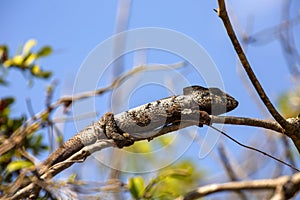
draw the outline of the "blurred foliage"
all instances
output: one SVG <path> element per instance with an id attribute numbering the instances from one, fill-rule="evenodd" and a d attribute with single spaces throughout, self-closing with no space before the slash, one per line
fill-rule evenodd
<path id="1" fill-rule="evenodd" d="M 300 114 L 300 87 L 295 88 L 295 89 L 288 91 L 280 96 L 279 101 L 279 107 L 283 116 L 287 118 L 296 117 Z"/>
<path id="2" fill-rule="evenodd" d="M 22 47 L 22 52 L 12 56 L 9 55 L 9 48 L 4 45 L 0 45 L 0 85 L 8 88 L 8 82 L 6 77 L 10 69 L 15 68 L 20 70 L 25 73 L 30 73 L 33 77 L 45 79 L 51 76 L 51 72 L 42 70 L 36 62 L 41 58 L 47 56 L 51 53 L 52 49 L 48 46 L 45 46 L 39 49 L 36 53 L 32 52 L 32 48 L 36 45 L 36 41 L 31 39 Z M 24 154 L 24 150 L 31 153 L 31 155 L 35 156 L 46 150 L 49 147 L 42 142 L 43 138 L 42 134 L 29 134 L 21 144 L 18 144 L 18 148 L 13 149 L 2 155 L 0 155 L 0 197 L 4 192 L 5 185 L 6 185 L 14 181 L 21 171 L 25 168 L 31 167 L 33 164 Z M 12 107 L 15 101 L 14 93 L 12 96 L 0 97 L 0 145 L 4 143 L 16 130 L 20 128 L 25 121 L 25 117 L 21 115 L 17 117 L 11 117 Z"/>
<path id="3" fill-rule="evenodd" d="M 177 164 L 168 167 L 159 171 L 156 177 L 150 180 L 147 186 L 143 177 L 139 176 L 134 177 L 129 180 L 128 187 L 130 191 L 133 198 L 136 199 L 173 199 L 188 192 L 198 184 L 202 174 L 199 172 L 191 161 L 182 161 Z"/>
<path id="4" fill-rule="evenodd" d="M 149 154 L 155 150 L 155 148 L 160 148 L 164 146 L 170 145 L 174 139 L 174 135 L 168 134 L 170 135 L 165 135 L 161 136 L 150 142 L 148 141 L 143 140 L 135 143 L 136 144 L 128 147 L 126 147 L 126 151 L 142 153 L 147 154 Z"/>
<path id="5" fill-rule="evenodd" d="M 17 55 L 11 56 L 9 54 L 9 50 L 8 46 L 4 45 L 0 45 L 0 85 L 7 85 L 6 75 L 7 75 L 8 71 L 9 70 L 7 69 L 14 68 L 21 70 L 22 72 L 31 74 L 34 77 L 41 78 L 45 79 L 50 77 L 52 73 L 51 72 L 51 71 L 42 70 L 40 65 L 38 63 L 39 59 L 43 57 L 45 57 L 51 54 L 52 50 L 50 46 L 44 46 L 40 48 L 36 53 L 32 51 L 33 47 L 37 44 L 36 40 L 32 39 L 29 39 L 25 44 L 16 54 Z"/>

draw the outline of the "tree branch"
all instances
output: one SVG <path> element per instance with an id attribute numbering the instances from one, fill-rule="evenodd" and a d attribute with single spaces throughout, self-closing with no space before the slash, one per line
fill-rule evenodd
<path id="1" fill-rule="evenodd" d="M 237 107 L 238 103 L 234 98 L 227 94 L 216 88 L 206 88 L 199 86 L 184 87 L 184 95 L 173 96 L 152 102 L 115 115 L 111 113 L 107 113 L 102 116 L 100 120 L 87 127 L 78 133 L 60 147 L 43 162 L 37 169 L 37 176 L 41 179 L 48 179 L 77 162 L 82 161 L 88 156 L 96 150 L 100 150 L 104 147 L 112 146 L 121 148 L 125 146 L 130 146 L 136 141 L 147 139 L 149 140 L 162 134 L 161 129 L 164 133 L 193 125 L 201 126 L 207 122 L 202 122 L 202 115 L 207 115 L 212 113 L 219 114 L 230 111 Z M 23 183 L 26 187 L 35 189 L 29 193 L 35 197 L 41 188 L 37 187 L 31 187 L 30 184 L 36 183 Z M 113 139 L 113 143 L 107 142 Z M 18 193 L 18 196 L 22 196 L 23 194 Z M 177 123 L 182 121 L 185 123 Z M 176 125 L 173 127 L 170 125 Z"/>
<path id="2" fill-rule="evenodd" d="M 229 182 L 221 184 L 213 184 L 197 188 L 197 189 L 190 192 L 183 197 L 178 198 L 177 200 L 189 200 L 196 199 L 215 193 L 225 191 L 230 191 L 253 190 L 267 190 L 265 189 L 274 190 L 279 190 L 280 187 L 284 199 L 288 199 L 292 197 L 299 192 L 300 182 L 300 173 L 297 173 L 290 176 L 282 176 L 278 178 L 270 179 L 255 180 L 247 181 L 233 182 Z"/>
<path id="3" fill-rule="evenodd" d="M 285 134 L 290 137 L 293 141 L 299 153 L 300 153 L 300 118 L 293 118 L 290 120 L 286 120 L 275 108 L 268 97 L 255 75 L 247 58 L 237 38 L 230 21 L 226 8 L 225 1 L 223 0 L 218 0 L 219 7 L 217 11 L 219 16 L 221 19 L 224 25 L 228 35 L 239 58 L 247 74 L 260 98 L 263 102 L 270 113 L 273 117 L 281 126 L 284 130 Z"/>
<path id="4" fill-rule="evenodd" d="M 66 111 L 75 101 L 77 101 L 103 94 L 117 87 L 131 76 L 137 73 L 148 70 L 166 70 L 168 66 L 168 68 L 179 68 L 184 66 L 186 64 L 183 62 L 176 63 L 167 65 L 160 64 L 150 65 L 142 65 L 131 70 L 117 78 L 109 85 L 105 87 L 92 91 L 82 93 L 71 96 L 62 97 L 58 100 L 50 105 L 48 105 L 46 109 L 37 114 L 30 119 L 14 132 L 11 137 L 7 139 L 1 144 L 0 149 L 0 155 L 4 154 L 18 145 L 22 144 L 22 142 L 26 136 L 27 136 L 42 128 L 42 125 L 45 119 L 49 117 L 53 110 L 55 110 L 59 105 L 64 105 Z"/>
<path id="5" fill-rule="evenodd" d="M 230 181 L 238 181 L 239 179 L 234 170 L 230 162 L 224 147 L 223 145 L 219 145 L 218 148 L 219 156 L 222 164 Z M 241 191 L 236 191 L 236 194 L 240 197 L 238 198 L 242 200 L 246 200 L 248 199 L 246 195 Z"/>
<path id="6" fill-rule="evenodd" d="M 275 108 L 268 97 L 261 85 L 256 77 L 246 56 L 237 38 L 232 26 L 229 18 L 227 12 L 224 0 L 218 0 L 219 7 L 218 12 L 218 14 L 221 19 L 222 20 L 225 27 L 228 35 L 243 66 L 248 76 L 256 90 L 261 99 L 264 103 L 270 113 L 279 124 L 284 128 L 286 128 L 290 126 L 290 125 L 281 115 Z"/>
<path id="7" fill-rule="evenodd" d="M 111 113 L 107 113 L 97 122 L 85 128 L 65 143 L 46 159 L 37 169 L 37 175 L 40 180 L 47 180 L 69 167 L 76 162 L 82 162 L 92 153 L 107 147 L 117 147 L 130 146 L 136 141 L 147 139 L 150 140 L 161 135 L 181 129 L 186 127 L 195 125 L 200 127 L 204 125 L 210 125 L 213 123 L 218 123 L 235 124 L 261 127 L 279 132 L 283 132 L 282 128 L 275 122 L 263 120 L 237 117 L 230 117 L 209 115 L 212 111 L 212 106 L 218 108 L 222 105 L 227 109 L 215 110 L 217 114 L 230 111 L 236 107 L 237 103 L 234 98 L 225 93 L 197 86 L 184 88 L 184 95 L 173 96 L 166 98 L 134 108 L 128 111 L 115 115 Z M 11 186 L 15 189 L 12 196 L 17 198 L 26 196 L 26 194 L 30 194 L 34 196 L 38 195 L 40 188 L 37 184 L 30 181 L 21 189 Z M 203 97 L 210 97 L 204 100 Z"/>
<path id="8" fill-rule="evenodd" d="M 211 118 L 211 123 L 220 123 L 236 125 L 242 125 L 256 127 L 260 127 L 266 129 L 272 130 L 276 132 L 284 134 L 285 132 L 283 128 L 275 121 L 258 119 L 252 118 L 243 117 L 227 116 L 210 116 Z"/>

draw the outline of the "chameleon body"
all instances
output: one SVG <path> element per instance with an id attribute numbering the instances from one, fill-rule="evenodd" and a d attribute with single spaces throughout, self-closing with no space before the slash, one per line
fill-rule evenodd
<path id="1" fill-rule="evenodd" d="M 49 168 L 57 163 L 64 161 L 87 145 L 92 144 L 102 139 L 113 139 L 117 147 L 121 148 L 124 146 L 131 146 L 137 138 L 151 138 L 151 135 L 146 135 L 144 134 L 150 131 L 157 130 L 173 123 L 178 123 L 182 119 L 183 113 L 187 120 L 189 119 L 187 118 L 200 119 L 194 116 L 201 111 L 207 112 L 208 114 L 217 115 L 233 110 L 238 106 L 238 102 L 231 96 L 217 88 L 207 88 L 199 86 L 191 86 L 183 89 L 183 95 L 172 96 L 149 103 L 140 106 L 115 115 L 109 112 L 103 115 L 100 120 L 82 130 L 66 142 L 45 160 L 40 167 L 38 171 L 40 175 L 44 174 Z"/>
<path id="2" fill-rule="evenodd" d="M 190 112 L 203 111 L 207 112 L 208 114 L 217 115 L 222 114 L 228 112 L 232 110 L 238 106 L 238 101 L 231 96 L 217 88 L 207 88 L 199 86 L 190 86 L 183 89 L 183 95 L 179 95 L 161 99 L 129 110 L 115 115 L 115 119 L 119 128 L 125 132 L 129 132 L 132 136 L 139 137 L 139 134 L 148 131 L 164 126 L 169 123 L 172 123 L 172 121 L 177 121 L 183 119 L 180 117 L 183 117 L 182 112 Z"/>

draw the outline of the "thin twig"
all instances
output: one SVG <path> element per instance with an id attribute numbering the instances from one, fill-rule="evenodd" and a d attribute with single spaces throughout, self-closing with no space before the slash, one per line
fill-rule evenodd
<path id="1" fill-rule="evenodd" d="M 275 157 L 265 152 L 250 146 L 245 145 L 241 143 L 235 139 L 224 132 L 218 129 L 213 126 L 210 126 L 210 127 L 219 132 L 234 142 L 243 147 L 260 153 L 269 157 L 287 166 L 288 166 L 296 171 L 300 172 L 300 170 L 298 169 L 294 166 L 279 159 L 278 159 Z"/>
<path id="2" fill-rule="evenodd" d="M 291 164 L 295 166 L 296 164 L 295 160 L 293 156 L 293 153 L 292 148 L 290 144 L 288 139 L 285 137 L 281 137 L 280 139 L 284 146 L 284 157 L 286 157 L 289 161 Z"/>
<path id="3" fill-rule="evenodd" d="M 234 171 L 234 170 L 231 165 L 225 150 L 224 146 L 221 144 L 218 148 L 219 155 L 226 172 L 227 173 L 230 180 L 231 181 L 237 181 L 239 180 Z M 241 191 L 236 191 L 236 192 L 240 199 L 247 200 L 247 196 Z"/>

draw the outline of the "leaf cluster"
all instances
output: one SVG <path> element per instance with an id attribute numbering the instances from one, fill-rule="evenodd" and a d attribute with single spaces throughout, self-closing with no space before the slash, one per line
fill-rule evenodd
<path id="1" fill-rule="evenodd" d="M 131 194 L 134 199 L 173 199 L 188 192 L 192 188 L 196 186 L 198 182 L 202 175 L 199 171 L 197 171 L 193 163 L 189 161 L 180 161 L 177 165 L 173 165 L 164 169 L 160 170 L 157 175 L 153 178 L 146 184 L 146 180 L 141 176 L 131 177 L 133 178 L 129 179 L 128 187 Z"/>
<path id="2" fill-rule="evenodd" d="M 43 143 L 43 138 L 42 134 L 31 134 L 26 136 L 22 142 L 17 144 L 17 148 L 13 149 L 2 155 L 0 155 L 0 196 L 5 193 L 5 189 L 8 184 L 13 182 L 17 176 L 19 176 L 22 170 L 35 165 L 27 152 L 31 152 L 31 155 L 35 156 L 46 150 L 49 147 Z M 9 48 L 5 45 L 0 45 L 0 84 L 4 87 L 9 87 L 6 77 L 9 71 L 14 68 L 23 71 L 21 72 L 31 74 L 33 78 L 40 78 L 45 79 L 51 76 L 51 71 L 42 70 L 38 63 L 39 58 L 48 56 L 52 51 L 51 47 L 47 46 L 40 48 L 37 52 L 33 52 L 32 48 L 36 45 L 36 41 L 31 39 L 22 47 L 22 52 L 12 56 L 9 55 Z M 6 142 L 12 142 L 7 139 L 17 130 L 22 130 L 26 117 L 21 114 L 16 117 L 12 117 L 12 107 L 16 100 L 13 94 L 10 96 L 0 96 L 0 145 Z"/>
<path id="3" fill-rule="evenodd" d="M 7 84 L 6 76 L 8 72 L 8 69 L 12 68 L 16 68 L 24 73 L 30 74 L 32 77 L 45 79 L 50 77 L 52 75 L 51 71 L 43 70 L 40 65 L 39 62 L 40 59 L 49 55 L 52 53 L 52 48 L 49 46 L 44 46 L 39 49 L 35 52 L 33 51 L 33 47 L 37 44 L 36 40 L 32 39 L 31 39 L 26 42 L 24 46 L 23 46 L 17 51 L 16 55 L 12 56 L 9 55 L 9 49 L 7 45 L 0 45 L 0 84 Z"/>

